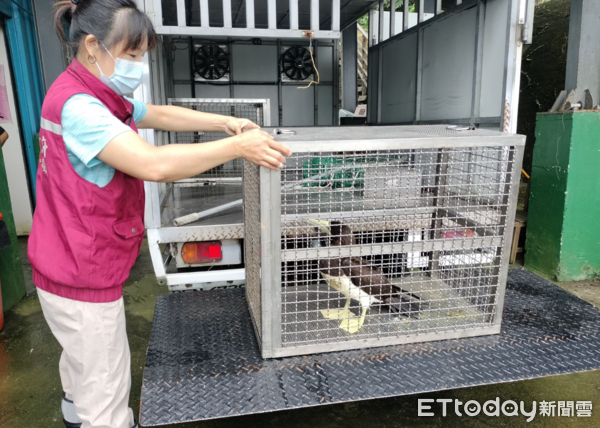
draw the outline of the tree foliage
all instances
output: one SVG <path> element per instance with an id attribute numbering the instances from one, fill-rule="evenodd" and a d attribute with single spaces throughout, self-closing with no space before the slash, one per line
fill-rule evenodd
<path id="1" fill-rule="evenodd" d="M 364 29 L 368 31 L 369 25 L 369 19 L 368 14 L 366 14 L 357 21 L 360 26 Z M 404 0 L 395 0 L 395 6 L 396 11 L 400 12 L 403 10 Z M 415 0 L 409 0 L 409 13 L 416 13 L 416 5 Z M 390 8 L 391 0 L 384 0 L 384 10 L 389 12 Z"/>

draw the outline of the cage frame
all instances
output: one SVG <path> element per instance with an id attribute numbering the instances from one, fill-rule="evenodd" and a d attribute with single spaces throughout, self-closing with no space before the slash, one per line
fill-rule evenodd
<path id="1" fill-rule="evenodd" d="M 281 140 L 295 153 L 320 153 L 362 151 L 367 146 L 371 150 L 392 150 L 505 147 L 509 149 L 508 170 L 504 177 L 504 197 L 501 210 L 503 243 L 497 251 L 502 253 L 499 264 L 496 268 L 498 272 L 497 296 L 494 305 L 496 309 L 489 326 L 446 330 L 421 333 L 358 339 L 314 344 L 283 346 L 282 337 L 282 304 L 281 265 L 282 261 L 281 238 L 281 172 L 259 167 L 261 241 L 260 294 L 261 326 L 257 326 L 250 302 L 249 307 L 263 358 L 275 358 L 421 342 L 463 338 L 500 333 L 513 231 L 519 188 L 520 174 L 525 146 L 525 136 L 497 132 L 495 136 L 469 136 L 468 130 L 463 133 L 459 130 L 455 137 L 399 138 L 395 139 L 368 139 L 353 141 L 342 140 L 304 141 Z M 426 244 L 438 257 L 441 250 L 445 249 L 442 242 L 433 240 Z M 275 133 L 277 127 L 265 131 Z M 484 235 L 481 242 L 487 242 Z M 420 207 L 409 208 L 417 211 Z M 436 178 L 441 175 L 436 170 Z"/>

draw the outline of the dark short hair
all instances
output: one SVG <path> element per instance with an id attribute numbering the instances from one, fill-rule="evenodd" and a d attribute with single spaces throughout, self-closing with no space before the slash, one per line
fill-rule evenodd
<path id="1" fill-rule="evenodd" d="M 124 42 L 124 50 L 139 49 L 147 39 L 148 49 L 154 49 L 158 43 L 158 37 L 150 20 L 146 14 L 138 9 L 134 0 L 81 0 L 77 2 L 67 1 L 60 1 L 55 4 L 55 28 L 59 38 L 71 48 L 72 55 L 76 55 L 80 42 L 88 35 L 94 35 L 107 49 L 120 42 Z M 65 31 L 65 23 L 69 24 L 70 28 L 68 36 Z"/>

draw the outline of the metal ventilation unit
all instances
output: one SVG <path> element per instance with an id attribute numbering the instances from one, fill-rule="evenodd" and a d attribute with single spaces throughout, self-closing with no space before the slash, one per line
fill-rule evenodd
<path id="1" fill-rule="evenodd" d="M 283 47 L 281 57 L 280 55 L 281 77 L 283 82 L 309 82 L 312 78 L 315 71 L 309 51 L 306 47 L 300 46 L 293 46 L 291 47 Z"/>
<path id="2" fill-rule="evenodd" d="M 227 45 L 206 44 L 208 45 L 195 45 L 196 50 L 193 56 L 193 64 L 195 79 L 197 81 L 220 82 L 229 82 L 230 62 Z"/>
<path id="3" fill-rule="evenodd" d="M 244 163 L 244 189 L 246 284 L 247 299 L 264 357 L 278 357 L 499 333 L 524 142 L 524 137 L 491 131 L 442 126 L 307 128 L 274 131 L 276 138 L 289 146 L 293 153 L 284 170 L 275 172 Z"/>

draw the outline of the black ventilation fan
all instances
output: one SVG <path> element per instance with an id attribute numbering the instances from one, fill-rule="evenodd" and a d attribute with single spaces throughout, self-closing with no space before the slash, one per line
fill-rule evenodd
<path id="1" fill-rule="evenodd" d="M 229 72 L 229 59 L 227 54 L 221 47 L 214 45 L 207 45 L 199 47 L 194 56 L 194 69 L 199 76 L 207 80 L 217 80 L 221 78 Z"/>
<path id="2" fill-rule="evenodd" d="M 291 47 L 284 52 L 281 57 L 282 71 L 289 79 L 301 81 L 306 79 L 314 73 L 314 69 L 309 50 L 303 47 Z"/>

